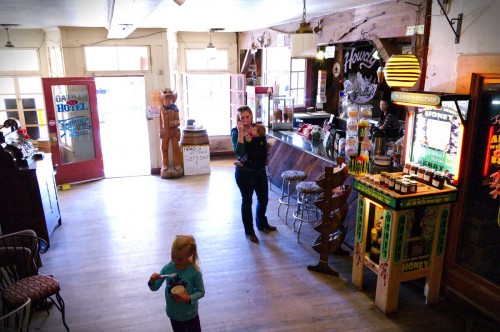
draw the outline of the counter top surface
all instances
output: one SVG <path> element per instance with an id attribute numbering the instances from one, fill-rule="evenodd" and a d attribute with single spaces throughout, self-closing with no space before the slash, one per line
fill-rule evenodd
<path id="1" fill-rule="evenodd" d="M 333 155 L 331 147 L 326 148 L 322 140 L 313 141 L 301 135 L 297 134 L 297 129 L 295 128 L 292 130 L 276 130 L 268 129 L 268 135 L 290 145 L 330 163 L 335 166 L 337 165 L 336 161 Z"/>

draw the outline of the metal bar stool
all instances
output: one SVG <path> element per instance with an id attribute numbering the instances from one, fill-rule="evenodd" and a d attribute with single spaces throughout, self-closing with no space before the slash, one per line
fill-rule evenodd
<path id="1" fill-rule="evenodd" d="M 287 224 L 287 220 L 289 208 L 291 205 L 295 205 L 294 203 L 290 203 L 290 199 L 293 195 L 293 192 L 290 191 L 290 185 L 294 182 L 299 182 L 305 179 L 307 175 L 304 171 L 296 170 L 288 170 L 281 173 L 282 182 L 281 195 L 279 199 L 278 212 L 279 217 L 279 210 L 282 205 L 286 205 L 285 225 Z M 287 190 L 285 194 L 285 184 L 287 186 Z"/>
<path id="2" fill-rule="evenodd" d="M 314 222 L 318 221 L 321 217 L 321 212 L 319 211 L 314 203 L 316 199 L 324 190 L 313 181 L 305 181 L 300 183 L 296 186 L 297 196 L 297 206 L 296 210 L 293 214 L 294 220 L 293 226 L 295 232 L 295 225 L 297 220 L 299 220 L 299 225 L 297 235 L 297 242 L 301 243 L 300 242 L 300 233 L 303 222 Z"/>

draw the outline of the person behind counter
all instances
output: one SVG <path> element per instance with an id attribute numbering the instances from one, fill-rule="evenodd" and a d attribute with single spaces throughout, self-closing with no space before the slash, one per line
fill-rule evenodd
<path id="1" fill-rule="evenodd" d="M 252 242 L 257 243 L 259 242 L 253 227 L 252 202 L 253 193 L 255 192 L 257 197 L 256 216 L 256 224 L 258 229 L 263 232 L 276 231 L 276 227 L 269 225 L 266 215 L 269 191 L 266 169 L 267 147 L 259 144 L 258 140 L 253 139 L 249 141 L 245 140 L 245 136 L 249 134 L 254 125 L 252 122 L 253 114 L 251 109 L 247 106 L 242 106 L 238 108 L 237 121 L 237 126 L 231 130 L 231 134 L 233 149 L 235 153 L 239 158 L 248 153 L 248 159 L 243 163 L 243 167 L 236 166 L 235 175 L 236 183 L 240 191 L 242 198 L 241 210 L 242 220 L 247 238 Z"/>
<path id="2" fill-rule="evenodd" d="M 376 127 L 380 130 L 383 130 L 386 134 L 386 138 L 389 142 L 389 140 L 397 140 L 400 136 L 400 124 L 396 112 L 396 110 L 392 104 L 388 101 L 384 100 L 380 100 L 379 106 L 381 111 L 380 117 Z"/>

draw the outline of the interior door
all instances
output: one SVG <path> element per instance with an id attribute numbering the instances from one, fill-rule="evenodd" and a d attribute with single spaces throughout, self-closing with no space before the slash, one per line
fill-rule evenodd
<path id="1" fill-rule="evenodd" d="M 104 178 L 104 169 L 100 139 L 96 91 L 94 77 L 70 77 L 68 78 L 42 78 L 47 115 L 49 136 L 51 147 L 53 165 L 57 165 L 56 184 L 65 184 Z"/>

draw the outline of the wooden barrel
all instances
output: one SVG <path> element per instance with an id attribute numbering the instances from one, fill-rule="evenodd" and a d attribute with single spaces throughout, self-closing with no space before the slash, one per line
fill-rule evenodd
<path id="1" fill-rule="evenodd" d="M 46 139 L 38 138 L 37 141 L 38 150 L 47 153 L 51 153 L 51 148 L 50 143 L 48 138 Z"/>
<path id="2" fill-rule="evenodd" d="M 206 129 L 183 129 L 180 142 L 180 145 L 198 145 L 209 144 L 208 134 L 207 133 Z"/>

